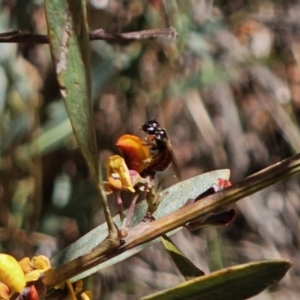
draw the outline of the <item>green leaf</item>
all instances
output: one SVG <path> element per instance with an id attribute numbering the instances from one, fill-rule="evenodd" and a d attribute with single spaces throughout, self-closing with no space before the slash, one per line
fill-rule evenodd
<path id="1" fill-rule="evenodd" d="M 160 237 L 164 247 L 176 265 L 181 274 L 184 276 L 186 280 L 188 280 L 204 275 L 204 272 L 195 266 L 184 254 L 174 243 L 170 238 L 165 235 Z"/>
<path id="2" fill-rule="evenodd" d="M 209 188 L 220 178 L 229 179 L 230 171 L 227 169 L 210 172 L 194 177 L 176 184 L 161 192 L 163 196 L 163 198 L 158 209 L 154 214 L 154 218 L 158 219 L 175 211 L 182 207 L 189 198 L 193 199 Z M 106 224 L 102 224 L 91 231 L 71 245 L 59 253 L 50 260 L 53 267 L 65 264 L 89 252 L 97 246 L 102 239 L 106 236 L 107 230 Z M 72 280 L 77 280 L 88 276 L 104 268 L 117 263 L 160 241 L 160 239 L 158 238 L 135 247 L 91 268 L 86 271 L 81 273 L 77 276 L 72 278 Z M 143 201 L 137 204 L 131 223 L 132 228 L 133 227 L 142 222 L 147 210 L 147 201 Z M 119 215 L 114 217 L 114 221 L 117 225 L 121 225 L 120 222 Z M 168 233 L 169 235 L 173 234 L 181 228 L 179 228 Z"/>
<path id="3" fill-rule="evenodd" d="M 272 261 L 264 261 L 249 263 L 223 269 L 212 273 L 208 275 L 199 277 L 195 279 L 188 281 L 174 287 L 142 298 L 142 300 L 161 300 L 170 299 L 174 300 L 178 299 L 193 300 L 244 300 L 257 294 L 280 280 L 291 266 L 289 262 L 282 260 L 274 260 Z"/>
<path id="4" fill-rule="evenodd" d="M 66 1 L 56 0 L 45 0 L 45 6 L 51 52 L 60 88 L 61 93 L 64 99 L 67 111 L 79 146 L 87 162 L 90 171 L 96 182 L 98 182 L 99 170 L 98 153 L 96 144 L 92 110 L 91 93 L 90 62 L 90 54 L 85 5 L 85 1 L 81 0 Z"/>
<path id="5" fill-rule="evenodd" d="M 69 0 L 65 1 L 55 0 L 45 0 L 45 8 L 47 20 L 49 41 L 53 60 L 60 89 L 72 127 L 80 149 L 87 163 L 90 173 L 93 178 L 103 206 L 109 232 L 109 237 L 105 247 L 103 247 L 103 252 L 109 251 L 113 247 L 118 247 L 118 233 L 113 223 L 101 179 L 102 179 L 101 170 L 99 166 L 98 155 L 93 119 L 91 95 L 90 51 L 85 2 L 84 0 Z"/>

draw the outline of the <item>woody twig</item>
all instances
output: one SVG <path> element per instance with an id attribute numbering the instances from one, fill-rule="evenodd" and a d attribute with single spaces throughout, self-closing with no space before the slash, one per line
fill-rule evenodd
<path id="1" fill-rule="evenodd" d="M 89 32 L 89 37 L 90 41 L 99 40 L 104 40 L 112 42 L 127 42 L 137 40 L 143 40 L 161 38 L 175 38 L 177 34 L 175 29 L 172 27 L 169 28 L 153 29 L 123 33 L 108 33 L 103 29 L 97 29 L 93 31 Z M 0 33 L 0 43 L 29 43 L 44 44 L 49 43 L 48 35 L 34 34 L 24 33 L 19 30 L 12 30 L 4 33 Z"/>

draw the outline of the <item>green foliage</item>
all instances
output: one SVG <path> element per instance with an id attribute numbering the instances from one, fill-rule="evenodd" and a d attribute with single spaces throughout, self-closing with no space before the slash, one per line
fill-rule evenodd
<path id="1" fill-rule="evenodd" d="M 156 300 L 171 299 L 191 299 L 199 300 L 203 299 L 210 300 L 229 300 L 233 299 L 240 300 L 248 299 L 250 297 L 254 296 L 283 277 L 290 267 L 289 262 L 277 260 L 278 261 L 269 261 L 255 262 L 227 268 L 214 272 L 208 275 L 199 277 L 188 281 L 168 290 L 159 292 L 142 298 L 143 300 L 150 299 Z"/>
<path id="2" fill-rule="evenodd" d="M 52 59 L 49 54 L 48 46 L 0 44 L 0 177 L 0 249 L 20 257 L 46 249 L 50 256 L 59 250 L 63 250 L 52 258 L 52 265 L 58 268 L 45 276 L 45 283 L 57 274 L 57 278 L 83 278 L 132 256 L 160 241 L 156 232 L 171 235 L 196 214 L 206 218 L 215 207 L 220 208 L 300 172 L 296 156 L 267 172 L 241 182 L 241 178 L 300 151 L 299 117 L 299 47 L 293 33 L 298 26 L 290 12 L 298 10 L 290 4 L 281 7 L 279 3 L 253 3 L 248 8 L 246 1 L 239 5 L 196 1 L 112 1 L 106 9 L 96 9 L 93 2 L 46 0 L 45 8 Z M 178 248 L 165 241 L 165 245 L 182 274 L 188 279 L 202 273 L 184 254 L 187 247 L 194 248 L 194 257 L 202 256 L 201 269 L 209 269 L 206 261 L 225 256 L 225 265 L 236 265 L 192 280 L 142 299 L 184 299 L 214 299 L 244 299 L 252 296 L 283 277 L 290 264 L 284 261 L 267 261 L 238 265 L 245 260 L 261 259 L 286 254 L 292 259 L 298 251 L 299 194 L 298 181 L 289 179 L 288 183 L 265 190 L 262 199 L 247 199 L 248 206 L 238 205 L 240 209 L 238 224 L 229 231 L 220 231 L 227 244 L 221 249 L 222 253 L 203 255 L 205 250 L 194 247 L 193 243 L 184 238 Z M 102 186 L 100 166 L 111 153 L 116 153 L 115 140 L 124 132 L 138 132 L 141 123 L 156 116 L 167 129 L 184 175 L 187 180 L 163 190 L 163 200 L 154 216 L 158 220 L 151 224 L 142 223 L 146 208 L 146 201 L 138 203 L 129 234 L 121 245 L 112 221 Z M 47 33 L 42 1 L 31 0 L 25 3 L 6 1 L 0 3 L 0 31 L 4 32 L 15 26 L 32 32 Z M 88 40 L 88 21 L 91 29 L 102 27 L 113 33 L 174 26 L 178 33 L 177 39 L 156 38 L 152 41 L 112 42 Z M 230 172 L 220 169 L 225 166 L 231 169 L 234 182 L 240 182 L 234 189 L 214 196 L 190 207 L 191 213 L 181 206 L 190 198 L 194 198 L 214 183 L 219 178 L 228 178 Z M 166 287 L 162 285 L 146 286 L 147 278 L 143 278 L 143 295 Z M 99 209 L 105 213 L 110 234 L 107 240 L 107 223 L 94 227 L 105 220 L 97 214 Z M 67 205 L 55 206 L 54 189 Z M 194 234 L 204 245 L 208 234 L 204 231 Z M 68 186 L 58 187 L 59 178 L 67 178 Z M 296 263 L 292 282 L 298 282 L 298 271 Z M 173 184 L 173 177 L 163 174 L 168 185 Z M 65 102 L 66 110 L 59 104 L 60 92 Z M 84 163 L 76 149 L 78 145 L 85 159 Z M 194 175 L 209 170 L 218 170 L 199 176 Z M 121 228 L 120 220 L 116 216 L 113 221 Z M 93 177 L 93 184 L 87 178 L 88 172 Z M 169 213 L 179 219 L 168 220 Z M 127 284 L 126 268 L 122 279 Z M 284 283 L 277 289 L 285 292 Z M 299 287 L 293 286 L 295 293 L 299 292 Z M 135 280 L 133 290 L 139 285 Z M 77 140 L 74 144 L 72 132 Z M 149 260 L 155 262 L 153 255 Z"/>
<path id="3" fill-rule="evenodd" d="M 162 236 L 161 239 L 162 242 L 164 247 L 168 252 L 174 262 L 182 275 L 183 275 L 186 280 L 195 279 L 193 278 L 198 277 L 204 275 L 204 272 L 202 271 L 193 264 L 170 239 L 166 236 Z"/>
<path id="4" fill-rule="evenodd" d="M 49 40 L 51 49 L 52 57 L 58 80 L 61 94 L 65 101 L 66 107 L 76 138 L 89 167 L 90 171 L 96 182 L 98 181 L 99 171 L 98 157 L 93 124 L 93 118 L 91 98 L 91 77 L 89 39 L 87 29 L 86 9 L 83 1 L 45 1 Z"/>

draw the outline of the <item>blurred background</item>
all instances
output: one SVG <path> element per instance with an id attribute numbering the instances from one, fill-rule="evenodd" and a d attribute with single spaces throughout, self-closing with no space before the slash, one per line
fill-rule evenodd
<path id="1" fill-rule="evenodd" d="M 230 168 L 232 183 L 300 151 L 300 134 L 298 125 L 300 114 L 300 5 L 298 1 L 194 0 L 187 1 L 157 0 L 146 1 L 88 0 L 87 7 L 90 30 L 101 28 L 108 32 L 116 33 L 174 26 L 178 34 L 177 39 L 161 39 L 123 43 L 91 42 L 94 118 L 100 159 L 103 164 L 108 156 L 118 152 L 114 142 L 124 133 L 141 134 L 139 127 L 148 120 L 156 118 L 169 134 L 183 179 L 220 168 Z M 91 183 L 85 163 L 76 145 L 56 81 L 48 45 L 0 43 L 0 251 L 10 253 L 17 258 L 39 254 L 52 256 L 103 221 L 100 203 Z M 207 228 L 191 233 L 183 229 L 172 238 L 190 259 L 206 273 L 224 267 L 256 260 L 282 258 L 290 260 L 294 266 L 281 282 L 253 299 L 260 300 L 298 299 L 300 291 L 300 196 L 299 178 L 294 177 L 236 203 L 237 218 L 227 229 Z M 183 279 L 161 245 L 156 245 L 127 260 L 96 274 L 87 280 L 87 287 L 93 290 L 96 299 L 133 299 L 181 283 Z M 0 32 L 18 29 L 30 33 L 46 34 L 47 30 L 42 0 L 0 0 Z M 169 169 L 162 176 L 166 178 L 165 187 L 177 182 Z M 115 201 L 111 201 L 112 210 L 116 211 Z"/>

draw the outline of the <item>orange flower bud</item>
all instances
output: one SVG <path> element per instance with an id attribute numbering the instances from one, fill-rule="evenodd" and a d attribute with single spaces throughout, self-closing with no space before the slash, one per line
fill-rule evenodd
<path id="1" fill-rule="evenodd" d="M 115 145 L 119 148 L 123 155 L 126 163 L 128 167 L 130 170 L 134 170 L 140 173 L 148 166 L 150 156 L 149 149 L 145 144 L 145 142 L 135 135 L 125 134 L 120 137 Z"/>
<path id="2" fill-rule="evenodd" d="M 108 158 L 106 165 L 106 170 L 109 187 L 110 187 L 112 191 L 117 191 L 126 190 L 134 193 L 135 191 L 132 185 L 132 184 L 129 171 L 127 166 L 123 158 L 118 155 L 113 155 Z"/>
<path id="3" fill-rule="evenodd" d="M 0 281 L 8 286 L 8 287 L 11 291 L 20 293 L 22 291 L 26 284 L 25 276 L 23 271 L 20 265 L 17 260 L 13 257 L 9 255 L 1 253 L 0 256 Z"/>

